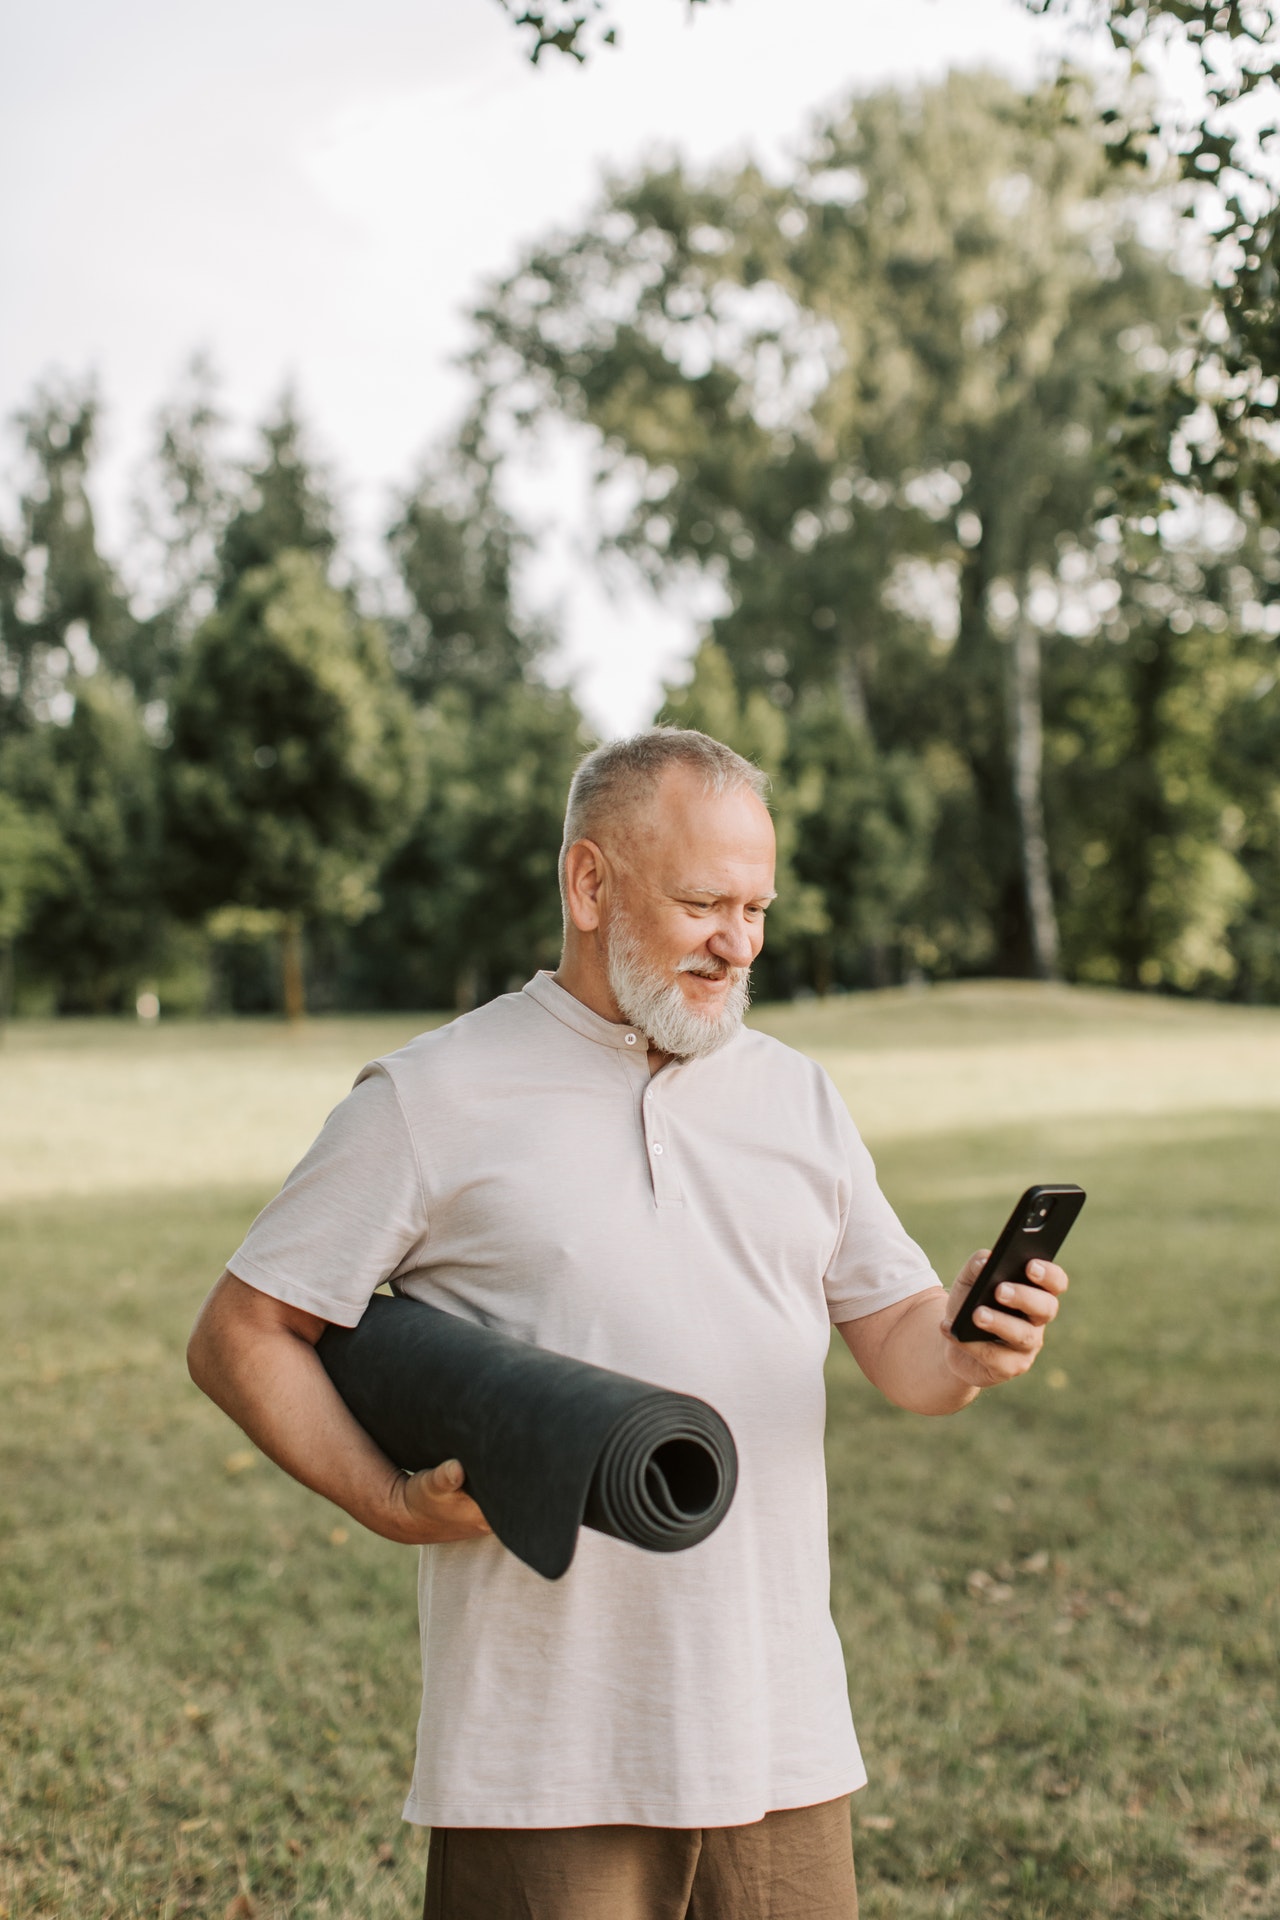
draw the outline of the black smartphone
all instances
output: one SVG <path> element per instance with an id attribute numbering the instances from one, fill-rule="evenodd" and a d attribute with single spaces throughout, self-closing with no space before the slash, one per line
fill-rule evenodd
<path id="1" fill-rule="evenodd" d="M 962 1342 L 997 1341 L 997 1336 L 973 1325 L 975 1309 L 987 1305 L 1025 1319 L 1015 1309 L 1001 1306 L 994 1298 L 997 1286 L 1006 1281 L 1024 1282 L 1026 1263 L 1037 1258 L 1053 1261 L 1086 1200 L 1085 1190 L 1075 1184 L 1047 1184 L 1030 1187 L 1019 1200 L 996 1241 L 985 1264 L 956 1315 L 950 1331 Z"/>

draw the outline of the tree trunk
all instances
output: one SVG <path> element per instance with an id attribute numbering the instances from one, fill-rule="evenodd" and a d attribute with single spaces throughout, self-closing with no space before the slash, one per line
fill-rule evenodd
<path id="1" fill-rule="evenodd" d="M 1158 771 L 1166 705 L 1179 677 L 1172 633 L 1166 625 L 1131 642 L 1128 694 L 1133 726 L 1116 808 L 1117 830 L 1112 844 L 1110 866 L 1122 900 L 1114 939 L 1122 986 L 1135 991 L 1153 984 L 1144 974 L 1147 961 L 1157 961 L 1160 944 L 1153 908 L 1156 853 L 1174 829 Z"/>
<path id="2" fill-rule="evenodd" d="M 1040 639 L 1024 608 L 1020 607 L 1010 646 L 1009 700 L 1010 758 L 1021 863 L 1035 976 L 1048 981 L 1058 977 L 1059 936 L 1051 879 L 1042 790 L 1043 736 Z"/>
<path id="3" fill-rule="evenodd" d="M 1012 724 L 1009 647 L 991 629 L 987 600 L 996 575 L 992 527 L 996 515 L 983 503 L 984 538 L 965 555 L 960 578 L 960 625 L 957 640 L 943 668 L 947 732 L 965 759 L 973 781 L 978 851 L 970 882 L 973 896 L 987 919 L 991 936 L 990 970 L 998 977 L 1022 978 L 1034 971 L 1026 890 L 1023 880 L 1012 769 Z"/>
<path id="4" fill-rule="evenodd" d="M 283 1000 L 286 1018 L 293 1025 L 305 1018 L 306 1009 L 301 915 L 294 913 L 285 915 L 281 931 L 281 953 Z"/>

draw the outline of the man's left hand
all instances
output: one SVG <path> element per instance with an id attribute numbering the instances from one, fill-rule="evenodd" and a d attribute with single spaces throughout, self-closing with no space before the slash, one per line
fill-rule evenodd
<path id="1" fill-rule="evenodd" d="M 1059 1312 L 1059 1301 L 1069 1285 L 1067 1273 L 1055 1263 L 1038 1260 L 1029 1261 L 1024 1281 L 1002 1283 L 997 1292 L 995 1305 L 976 1310 L 975 1325 L 996 1338 L 970 1343 L 958 1341 L 949 1331 L 955 1315 L 983 1268 L 990 1252 L 983 1250 L 975 1253 L 961 1270 L 949 1292 L 942 1325 L 947 1363 L 953 1373 L 970 1386 L 984 1388 L 1018 1377 L 1030 1369 L 1043 1345 L 1046 1329 Z"/>

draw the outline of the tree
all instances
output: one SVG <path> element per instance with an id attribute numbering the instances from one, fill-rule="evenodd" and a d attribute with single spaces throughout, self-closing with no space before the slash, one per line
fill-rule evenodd
<path id="1" fill-rule="evenodd" d="M 277 414 L 260 428 L 263 447 L 258 461 L 244 470 L 240 499 L 222 534 L 218 555 L 218 597 L 221 602 L 235 595 L 244 576 L 255 568 L 272 564 L 285 552 L 301 552 L 312 556 L 326 571 L 337 545 L 331 500 L 305 451 L 303 430 L 292 396 L 287 393 L 280 399 Z"/>
<path id="2" fill-rule="evenodd" d="M 562 938 L 556 874 L 565 799 L 571 775 L 588 744 L 577 708 L 569 694 L 514 680 L 477 704 L 463 688 L 444 688 L 419 717 L 425 743 L 426 785 L 424 800 L 404 841 L 392 855 L 378 882 L 384 908 L 362 933 L 358 965 L 364 994 L 396 1006 L 451 1005 L 462 1011 L 525 980 L 537 967 L 556 964 Z"/>
<path id="3" fill-rule="evenodd" d="M 345 978 L 358 997 L 400 1006 L 452 1005 L 464 1010 L 559 957 L 560 920 L 556 871 L 565 794 L 572 772 L 587 745 L 582 718 L 570 694 L 548 688 L 536 675 L 551 635 L 519 613 L 514 597 L 515 564 L 529 541 L 497 497 L 497 462 L 477 438 L 473 421 L 434 460 L 403 500 L 387 542 L 404 590 L 405 611 L 389 619 L 392 658 L 401 682 L 416 704 L 427 768 L 422 806 L 378 879 L 382 908 L 349 943 Z"/>
<path id="4" fill-rule="evenodd" d="M 1266 152 L 1280 131 L 1273 116 L 1257 133 L 1237 110 L 1246 102 L 1274 116 L 1280 91 L 1280 10 L 1266 0 L 1022 0 L 1029 12 L 1069 14 L 1105 30 L 1115 50 L 1128 58 L 1131 78 L 1148 79 L 1149 50 L 1158 45 L 1190 52 L 1200 69 L 1205 93 L 1201 117 L 1189 121 L 1146 88 L 1132 90 L 1133 107 L 1109 107 L 1110 151 L 1118 163 L 1160 167 L 1169 154 L 1193 192 L 1187 211 L 1198 212 L 1209 198 L 1218 246 L 1212 308 L 1201 331 L 1195 369 L 1174 374 L 1155 407 L 1133 406 L 1118 393 L 1117 414 L 1125 450 L 1121 497 L 1135 498 L 1182 476 L 1190 465 L 1205 488 L 1233 501 L 1250 494 L 1273 525 L 1280 510 L 1280 464 L 1274 432 L 1280 421 L 1280 191 Z M 607 0 L 550 0 L 515 11 L 515 0 L 498 0 L 525 35 L 533 64 L 548 50 L 583 62 L 594 48 L 619 42 Z M 1206 386 L 1216 432 L 1189 441 L 1176 430 L 1206 404 Z"/>
<path id="5" fill-rule="evenodd" d="M 698 180 L 671 168 L 616 186 L 582 232 L 534 250 L 482 308 L 476 365 L 493 412 L 517 422 L 552 408 L 594 429 L 599 474 L 632 500 L 612 537 L 657 578 L 696 564 L 717 571 L 732 604 L 713 629 L 741 684 L 789 706 L 809 689 L 835 693 L 845 715 L 881 748 L 948 749 L 933 868 L 951 877 L 950 897 L 935 901 L 937 930 L 985 920 L 986 935 L 948 933 L 965 962 L 1012 972 L 1055 970 L 1057 937 L 1041 782 L 1040 629 L 1027 613 L 1030 580 L 1084 540 L 1108 459 L 1108 393 L 1141 348 L 1166 351 L 1195 294 L 1135 230 L 1137 181 L 1115 175 L 1079 90 L 1043 89 L 1026 97 L 992 76 L 954 75 L 938 87 L 859 99 L 815 132 L 790 181 L 774 186 L 749 168 Z M 993 618 L 999 600 L 1013 604 L 1012 620 Z"/>
<path id="6" fill-rule="evenodd" d="M 52 708 L 69 708 L 68 672 L 90 673 L 100 656 L 111 670 L 126 670 L 134 624 L 114 569 L 100 552 L 87 482 L 96 443 L 99 403 L 90 383 L 39 387 L 30 405 L 17 416 L 26 457 L 26 473 L 20 489 L 18 530 L 0 546 L 0 722 L 6 728 L 32 725 L 48 717 Z"/>
<path id="7" fill-rule="evenodd" d="M 497 0 L 517 28 L 525 33 L 529 60 L 537 66 L 544 52 L 554 52 L 583 63 L 597 47 L 616 46 L 619 34 L 610 19 L 606 0 L 519 0 L 519 12 L 516 0 Z M 685 0 L 690 12 L 706 0 Z"/>
<path id="8" fill-rule="evenodd" d="M 464 434 L 422 476 L 401 504 L 399 515 L 388 535 L 388 545 L 408 599 L 406 613 L 390 622 L 392 653 L 397 672 L 416 703 L 426 704 L 448 687 L 481 699 L 530 676 L 549 639 L 545 632 L 518 616 L 513 603 L 513 572 L 518 556 L 528 543 L 496 496 L 494 461 L 483 459 Z"/>
<path id="9" fill-rule="evenodd" d="M 924 763 L 908 749 L 878 750 L 867 728 L 851 721 L 837 696 L 814 694 L 801 703 L 791 725 L 789 765 L 795 796 L 795 868 L 798 878 L 823 900 L 828 924 L 814 944 L 810 976 L 820 993 L 836 982 L 877 987 L 919 975 L 922 963 L 936 958 L 936 948 L 924 928 L 936 802 Z"/>
<path id="10" fill-rule="evenodd" d="M 151 611 L 139 621 L 129 659 L 129 676 L 143 702 L 165 701 L 193 633 L 213 608 L 220 575 L 220 551 L 237 504 L 235 480 L 220 444 L 226 423 L 218 407 L 214 372 L 199 355 L 192 362 L 181 390 L 161 408 L 155 423 L 155 445 L 135 507 L 143 563 L 137 587 Z"/>
<path id="11" fill-rule="evenodd" d="M 43 898 L 55 891 L 67 859 L 66 849 L 51 815 L 25 807 L 9 794 L 0 789 L 0 1037 L 12 1011 L 15 946 L 28 927 Z"/>
<path id="12" fill-rule="evenodd" d="M 1262 712 L 1275 730 L 1265 699 L 1266 636 L 1256 630 L 1256 568 L 1220 513 L 1216 543 L 1193 521 L 1176 542 L 1170 530 L 1141 534 L 1114 521 L 1107 529 L 1117 548 L 1106 569 L 1115 597 L 1094 631 L 1054 650 L 1049 702 L 1054 718 L 1047 741 L 1048 781 L 1058 827 L 1055 854 L 1063 905 L 1064 952 L 1073 977 L 1123 985 L 1218 993 L 1236 990 L 1239 974 L 1238 931 L 1250 912 L 1256 885 L 1243 855 L 1252 819 L 1267 812 L 1266 775 L 1240 751 Z"/>
<path id="13" fill-rule="evenodd" d="M 355 923 L 373 909 L 378 865 L 412 807 L 419 755 L 409 707 L 396 685 L 381 630 L 356 615 L 345 598 L 328 585 L 316 555 L 294 550 L 250 571 L 196 634 L 175 689 L 166 762 L 169 893 L 179 911 L 194 918 L 224 907 L 270 915 L 281 934 L 284 1006 L 291 1020 L 304 1012 L 302 933 L 307 919 L 326 914 Z"/>
<path id="14" fill-rule="evenodd" d="M 933 809 L 927 778 L 911 753 L 880 754 L 864 724 L 849 715 L 837 693 L 812 689 L 788 717 L 760 689 L 741 694 L 725 651 L 710 639 L 700 646 L 689 683 L 666 689 L 660 720 L 706 730 L 760 766 L 771 779 L 770 803 L 778 838 L 777 901 L 770 910 L 767 945 L 754 970 L 765 993 L 789 992 L 796 984 L 812 982 L 822 994 L 836 983 L 885 985 L 890 971 L 886 956 L 896 947 L 908 968 L 918 963 L 910 924 L 920 905 L 927 876 Z"/>
<path id="15" fill-rule="evenodd" d="M 807 976 L 804 958 L 807 943 L 822 940 L 829 930 L 829 918 L 822 892 L 799 879 L 795 864 L 797 834 L 800 828 L 796 791 L 789 762 L 787 721 L 781 711 L 758 689 L 744 694 L 738 686 L 727 654 L 710 638 L 699 646 L 689 681 L 665 687 L 658 722 L 696 728 L 727 744 L 765 772 L 770 781 L 769 801 L 777 837 L 777 900 L 769 911 L 767 945 L 754 970 L 757 985 L 763 982 L 765 990 L 789 987 L 797 977 Z"/>
<path id="16" fill-rule="evenodd" d="M 0 789 L 20 818 L 18 848 L 8 850 L 10 939 L 21 935 L 23 960 L 34 973 L 54 984 L 57 1009 L 65 1013 L 119 1012 L 132 1007 L 139 980 L 153 967 L 164 928 L 157 883 L 159 828 L 156 755 L 128 685 L 101 672 L 73 683 L 74 710 L 66 725 L 43 725 L 11 736 L 0 756 Z"/>
<path id="17" fill-rule="evenodd" d="M 1187 191 L 1182 206 L 1214 240 L 1208 299 L 1192 355 L 1184 358 L 1143 404 L 1117 394 L 1118 502 L 1145 513 L 1157 497 L 1175 495 L 1186 480 L 1275 524 L 1280 508 L 1280 180 L 1275 163 L 1280 103 L 1280 9 L 1258 0 L 1023 0 L 1032 12 L 1076 13 L 1102 22 L 1138 85 L 1107 113 L 1112 158 L 1161 172 L 1172 162 Z M 1161 98 L 1150 83 L 1151 53 L 1158 48 L 1190 55 L 1202 79 L 1203 101 L 1194 115 Z"/>

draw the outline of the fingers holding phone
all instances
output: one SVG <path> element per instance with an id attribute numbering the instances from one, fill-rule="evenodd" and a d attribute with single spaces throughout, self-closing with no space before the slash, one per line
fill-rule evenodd
<path id="1" fill-rule="evenodd" d="M 1069 1283 L 1066 1271 L 1052 1259 L 1085 1202 L 1085 1193 L 1077 1186 L 1032 1187 L 1021 1197 L 990 1253 L 978 1252 L 967 1262 L 952 1287 L 943 1324 L 951 1369 L 973 1385 L 989 1385 L 1022 1374 L 1033 1364 Z"/>
<path id="2" fill-rule="evenodd" d="M 993 1305 L 974 1308 L 973 1322 L 985 1338 L 962 1344 L 951 1331 L 949 1322 L 943 1322 L 953 1368 L 973 1384 L 991 1384 L 1020 1375 L 1032 1365 L 1043 1344 L 1046 1329 L 1057 1315 L 1061 1298 L 1070 1283 L 1066 1271 L 1054 1262 L 1029 1262 L 1027 1282 L 1002 1281 L 994 1290 Z M 957 1284 L 966 1284 L 974 1266 L 970 1261 L 962 1271 Z M 982 1256 L 975 1256 L 980 1273 Z"/>

